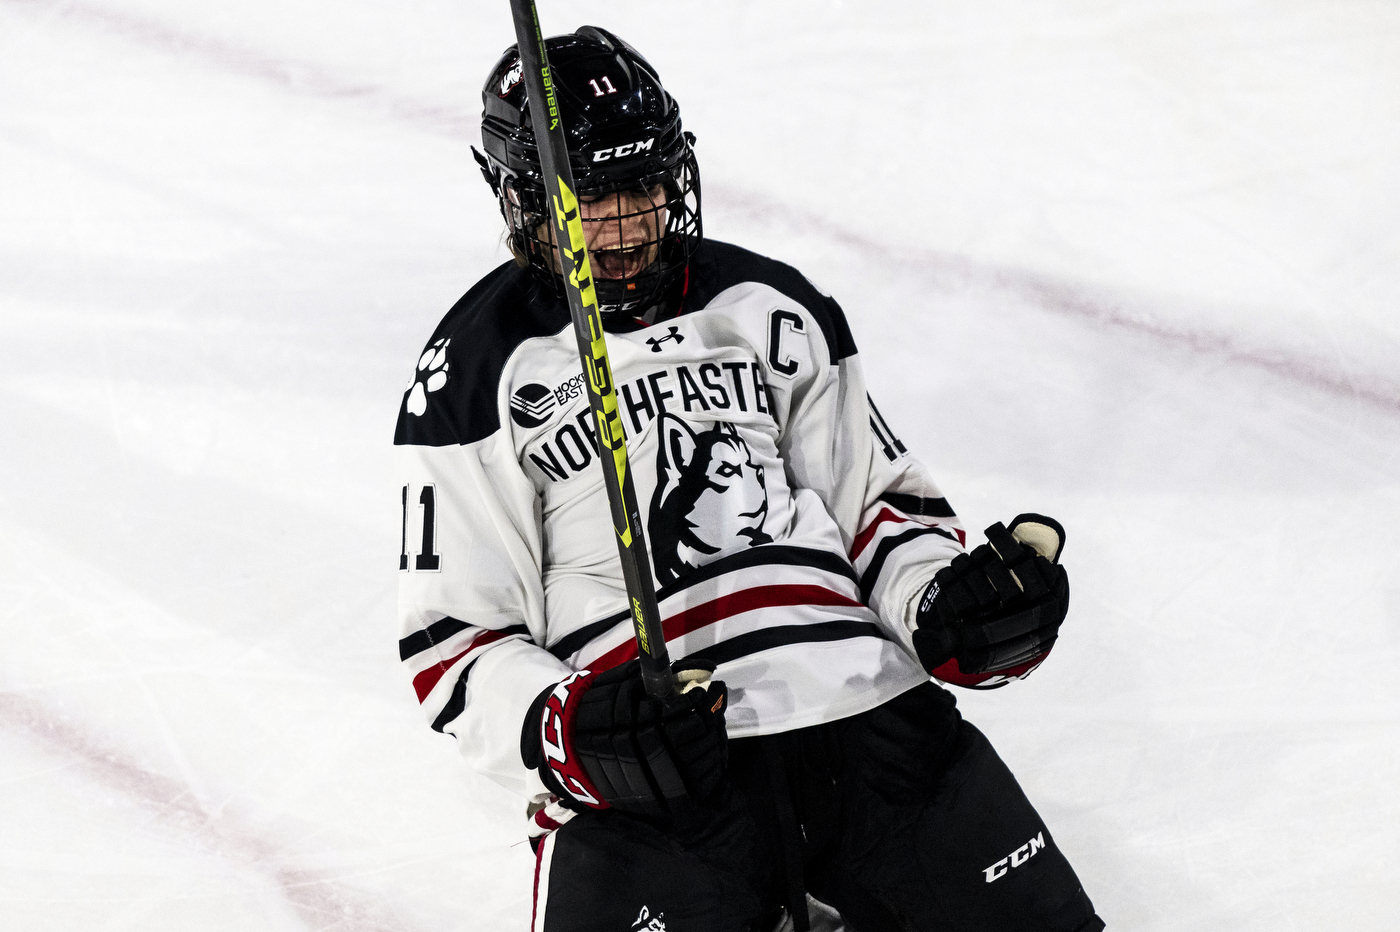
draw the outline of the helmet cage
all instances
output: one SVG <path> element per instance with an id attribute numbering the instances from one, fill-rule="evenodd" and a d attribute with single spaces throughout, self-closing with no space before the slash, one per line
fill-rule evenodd
<path id="1" fill-rule="evenodd" d="M 701 237 L 699 174 L 694 154 L 688 148 L 675 168 L 636 177 L 628 182 L 582 187 L 577 191 L 585 242 L 621 244 L 626 248 L 590 248 L 592 276 L 601 312 L 606 316 L 640 314 L 661 301 L 684 270 Z M 564 294 L 560 272 L 563 262 L 555 250 L 555 229 L 543 184 L 531 177 L 501 174 L 498 181 L 498 201 L 512 251 L 542 281 Z M 613 232 L 602 228 L 605 223 L 615 225 Z"/>

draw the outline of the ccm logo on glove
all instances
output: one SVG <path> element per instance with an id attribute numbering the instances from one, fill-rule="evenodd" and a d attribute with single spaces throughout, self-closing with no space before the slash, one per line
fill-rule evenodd
<path id="1" fill-rule="evenodd" d="M 540 724 L 540 745 L 549 766 L 566 791 L 579 802 L 593 808 L 607 808 L 607 804 L 601 801 L 581 765 L 577 755 L 570 755 L 565 736 L 571 729 L 579 704 L 569 702 L 571 687 L 577 687 L 580 694 L 588 688 L 587 678 L 592 675 L 586 669 L 568 677 L 555 686 L 548 693 Z"/>
<path id="2" fill-rule="evenodd" d="M 1025 513 L 1014 519 L 1009 529 L 998 522 L 985 530 L 989 542 L 959 556 L 937 573 L 921 599 L 916 612 L 914 646 L 925 669 L 944 682 L 971 688 L 992 689 L 1028 675 L 1047 657 L 1067 613 L 1069 592 L 1066 570 L 1057 563 L 1065 541 L 1064 528 L 1052 518 Z"/>
<path id="3" fill-rule="evenodd" d="M 539 772 L 546 786 L 570 808 L 614 809 L 654 816 L 670 815 L 704 801 L 722 780 L 727 759 L 727 741 L 724 718 L 727 696 L 725 683 L 711 680 L 713 664 L 682 660 L 673 667 L 679 694 L 663 700 L 647 696 L 637 660 L 604 672 L 579 671 L 540 693 L 527 714 L 522 733 L 522 761 Z"/>

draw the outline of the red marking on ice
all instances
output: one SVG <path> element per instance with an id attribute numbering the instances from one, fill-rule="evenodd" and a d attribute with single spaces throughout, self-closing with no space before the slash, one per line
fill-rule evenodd
<path id="1" fill-rule="evenodd" d="M 720 203 L 727 212 L 760 220 L 775 221 L 802 232 L 815 233 L 896 269 L 915 269 L 956 282 L 968 282 L 1000 289 L 1046 311 L 1141 335 L 1175 349 L 1216 356 L 1271 373 L 1280 378 L 1346 399 L 1366 402 L 1393 414 L 1400 414 L 1400 381 L 1348 372 L 1340 366 L 1281 347 L 1249 346 L 1248 335 L 1166 324 L 1129 311 L 1128 302 L 1033 271 L 976 262 L 962 256 L 892 245 L 856 232 L 827 217 L 759 194 L 711 185 L 706 188 L 707 201 Z"/>
<path id="2" fill-rule="evenodd" d="M 10 4 L 41 8 L 54 17 L 93 26 L 163 52 L 196 59 L 228 72 L 263 81 L 294 92 L 317 97 L 370 103 L 392 117 L 461 142 L 479 130 L 479 117 L 474 111 L 396 95 L 385 88 L 343 77 L 316 63 L 284 58 L 166 23 L 154 18 L 82 3 L 54 3 L 49 0 L 4 0 Z"/>
<path id="3" fill-rule="evenodd" d="M 1377 376 L 1360 375 L 1284 348 L 1248 345 L 1246 336 L 1170 325 L 1129 313 L 1124 302 L 1040 273 L 974 262 L 961 256 L 895 246 L 861 235 L 821 215 L 752 192 L 709 185 L 706 196 L 732 213 L 779 221 L 865 253 L 874 260 L 903 269 L 911 268 L 1000 288 L 1046 310 L 1150 337 L 1161 344 L 1205 355 L 1216 355 L 1342 398 L 1362 401 L 1400 415 L 1400 382 Z M 383 87 L 347 79 L 322 66 L 284 58 L 162 23 L 155 19 L 79 3 L 58 5 L 46 0 L 2 0 L 11 4 L 44 9 L 61 18 L 94 25 L 160 50 L 195 58 L 228 71 L 261 80 L 294 92 L 336 100 L 353 99 L 374 105 L 390 116 L 457 141 L 469 141 L 479 130 L 479 116 L 473 111 L 400 96 Z"/>
<path id="4" fill-rule="evenodd" d="M 246 863 L 268 874 L 309 927 L 346 929 L 355 932 L 403 932 L 414 927 L 386 915 L 382 907 L 338 881 L 289 864 L 296 856 L 286 841 L 271 837 L 243 824 L 227 804 L 206 810 L 188 784 L 145 769 L 115 748 L 105 744 L 81 727 L 26 696 L 13 692 L 0 693 L 0 726 L 27 734 L 77 762 L 84 775 L 141 803 L 166 824 L 189 835 L 206 852 Z"/>
<path id="5" fill-rule="evenodd" d="M 1093 294 L 1087 289 L 1031 271 L 979 263 L 958 256 L 891 245 L 857 233 L 821 215 L 750 192 L 709 185 L 706 194 L 732 212 L 782 222 L 858 250 L 883 263 L 1001 288 L 1045 310 L 1140 334 L 1177 349 L 1219 356 L 1342 398 L 1361 401 L 1400 415 L 1400 382 L 1378 376 L 1361 375 L 1281 347 L 1249 346 L 1244 335 L 1168 325 L 1126 312 L 1124 301 Z M 154 19 L 79 3 L 57 4 L 44 0 L 2 0 L 11 4 L 51 10 L 57 17 L 97 26 L 160 50 L 196 58 L 234 73 L 266 81 L 288 90 L 331 99 L 354 99 L 374 105 L 393 117 L 461 142 L 473 137 L 479 128 L 479 117 L 471 111 L 398 96 L 379 86 L 345 79 L 320 65 L 283 58 L 162 23 Z"/>

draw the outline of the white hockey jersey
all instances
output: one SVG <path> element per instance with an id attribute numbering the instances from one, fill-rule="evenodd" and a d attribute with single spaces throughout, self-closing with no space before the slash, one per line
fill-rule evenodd
<path id="1" fill-rule="evenodd" d="M 794 269 L 733 246 L 705 240 L 691 263 L 682 314 L 652 326 L 607 337 L 638 499 L 645 523 L 670 656 L 713 660 L 729 689 L 728 730 L 735 737 L 784 731 L 855 715 L 927 680 L 911 648 L 915 602 L 936 571 L 962 550 L 964 530 L 923 467 L 910 456 L 869 400 L 848 326 L 840 307 Z M 432 728 L 455 735 L 463 753 L 480 772 L 529 798 L 544 798 L 545 788 L 520 760 L 520 734 L 527 707 L 542 689 L 578 669 L 603 670 L 637 656 L 572 325 L 564 302 L 509 262 L 488 275 L 452 308 L 430 340 L 402 402 L 395 439 L 403 509 L 400 573 L 400 654 Z"/>

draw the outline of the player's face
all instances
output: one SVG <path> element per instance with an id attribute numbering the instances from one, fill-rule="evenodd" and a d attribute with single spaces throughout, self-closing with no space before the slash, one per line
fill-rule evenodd
<path id="1" fill-rule="evenodd" d="M 637 277 L 656 259 L 659 241 L 667 223 L 666 193 L 660 184 L 647 189 L 630 189 L 596 196 L 580 198 L 580 214 L 594 276 L 603 279 L 622 279 Z M 548 233 L 542 226 L 536 235 L 547 242 Z M 556 250 L 556 270 L 559 266 L 559 258 Z"/>
<path id="2" fill-rule="evenodd" d="M 665 195 L 660 185 L 645 190 L 632 189 L 581 199 L 581 216 L 594 273 L 598 277 L 608 279 L 634 278 L 655 260 L 660 236 L 666 222 Z"/>

